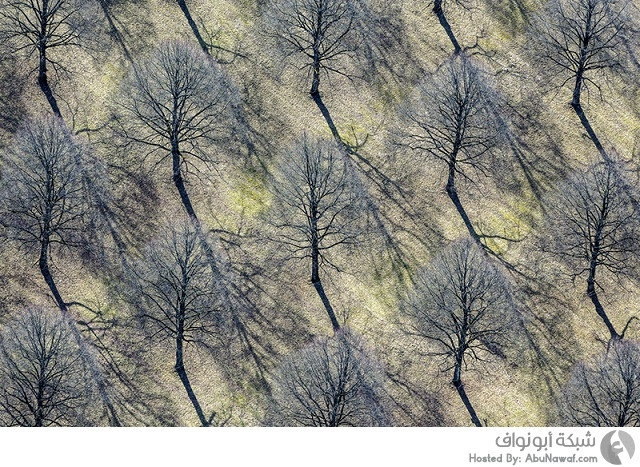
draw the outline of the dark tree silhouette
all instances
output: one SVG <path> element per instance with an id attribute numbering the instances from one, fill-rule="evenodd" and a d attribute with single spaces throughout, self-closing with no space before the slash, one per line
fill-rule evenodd
<path id="1" fill-rule="evenodd" d="M 349 426 L 381 426 L 389 423 L 383 390 L 384 374 L 379 364 L 372 355 L 361 338 L 345 328 L 328 338 L 322 338 L 305 348 L 288 357 L 278 369 L 275 377 L 274 394 L 274 415 L 279 422 L 288 425 L 326 427 Z"/>
<path id="2" fill-rule="evenodd" d="M 3 184 L 1 188 L 3 217 L 1 221 L 9 238 L 29 253 L 37 252 L 39 269 L 59 308 L 66 309 L 66 305 L 59 291 L 51 271 L 51 254 L 83 245 L 83 235 L 90 212 L 84 194 L 80 164 L 81 156 L 79 146 L 59 117 L 42 117 L 24 125 L 7 151 L 3 169 Z"/>
<path id="3" fill-rule="evenodd" d="M 550 73 L 556 85 L 561 87 L 570 86 L 572 90 L 571 104 L 592 141 L 605 160 L 609 157 L 588 120 L 582 106 L 582 95 L 592 87 L 600 92 L 603 76 L 612 72 L 618 72 L 623 69 L 627 36 L 632 30 L 627 14 L 628 2 L 624 0 L 551 0 L 542 13 L 537 16 L 533 30 L 536 57 L 545 65 L 544 70 Z"/>
<path id="4" fill-rule="evenodd" d="M 91 423 L 88 417 L 92 391 L 87 372 L 72 333 L 65 319 L 58 315 L 39 309 L 27 309 L 19 312 L 16 317 L 3 328 L 0 337 L 0 423 L 10 426 L 47 426 L 86 425 Z"/>
<path id="5" fill-rule="evenodd" d="M 344 248 L 353 247 L 364 235 L 364 226 L 362 221 L 363 199 L 361 191 L 354 181 L 352 173 L 340 153 L 340 147 L 332 142 L 311 140 L 305 135 L 299 143 L 286 151 L 285 160 L 281 167 L 281 179 L 275 189 L 276 198 L 275 215 L 270 221 L 278 231 L 276 241 L 283 245 L 290 259 L 309 259 L 311 263 L 311 282 L 316 290 L 330 318 L 334 331 L 340 328 L 336 314 L 325 292 L 321 278 L 321 273 L 324 268 L 340 269 L 337 264 L 339 251 L 344 252 Z"/>
<path id="6" fill-rule="evenodd" d="M 134 271 L 135 284 L 134 291 L 136 295 L 134 302 L 144 326 L 152 337 L 171 342 L 175 351 L 175 363 L 174 368 L 180 379 L 202 425 L 209 426 L 213 424 L 217 412 L 212 412 L 210 416 L 206 416 L 194 392 L 185 367 L 185 346 L 190 344 L 199 345 L 216 352 L 228 345 L 233 326 L 220 303 L 220 294 L 215 281 L 210 272 L 208 260 L 198 233 L 189 219 L 168 226 L 166 232 L 149 245 Z"/>
<path id="7" fill-rule="evenodd" d="M 634 341 L 619 341 L 611 344 L 607 352 L 590 361 L 577 364 L 568 382 L 562 390 L 558 403 L 560 416 L 562 424 L 574 426 L 621 427 L 640 427 L 640 345 Z"/>
<path id="8" fill-rule="evenodd" d="M 293 62 L 294 66 L 306 72 L 311 81 L 310 94 L 314 96 L 318 95 L 322 75 L 328 76 L 332 73 L 349 76 L 344 64 L 356 60 L 359 49 L 365 45 L 368 31 L 372 26 L 367 26 L 368 0 L 275 0 L 269 2 L 264 9 L 268 34 L 276 39 L 280 48 L 287 60 Z"/>
<path id="9" fill-rule="evenodd" d="M 90 8 L 74 0 L 4 0 L 0 6 L 0 36 L 13 51 L 29 57 L 37 57 L 37 82 L 53 111 L 57 116 L 61 116 L 60 108 L 49 83 L 49 66 L 56 71 L 64 68 L 62 64 L 63 49 L 66 54 L 70 47 L 80 47 L 79 33 L 81 26 L 81 10 Z"/>
<path id="10" fill-rule="evenodd" d="M 496 117 L 495 107 L 497 96 L 487 83 L 488 78 L 472 62 L 468 57 L 457 55 L 448 60 L 435 74 L 420 84 L 407 104 L 401 111 L 401 127 L 396 137 L 398 145 L 442 165 L 447 174 L 446 191 L 464 223 L 471 237 L 482 246 L 482 238 L 489 237 L 478 232 L 469 217 L 458 195 L 459 179 L 473 181 L 479 176 L 490 176 L 496 165 L 493 157 L 503 142 L 504 127 Z"/>
<path id="11" fill-rule="evenodd" d="M 599 297 L 599 278 L 607 275 L 618 280 L 636 273 L 640 252 L 640 214 L 633 196 L 634 190 L 624 177 L 624 166 L 613 162 L 602 162 L 591 166 L 587 171 L 577 174 L 558 189 L 546 203 L 548 212 L 546 236 L 541 242 L 541 248 L 557 257 L 569 268 L 571 279 L 586 278 L 586 293 L 592 302 L 596 312 L 604 323 L 612 339 L 623 338 L 631 319 L 620 333 L 616 330 Z"/>
<path id="12" fill-rule="evenodd" d="M 480 364 L 492 355 L 501 355 L 516 331 L 517 320 L 508 285 L 505 279 L 472 239 L 456 242 L 416 277 L 414 289 L 402 307 L 402 312 L 408 319 L 406 330 L 410 334 L 429 341 L 432 345 L 431 355 L 441 358 L 443 372 L 453 371 L 452 382 L 476 426 L 483 426 L 466 393 L 462 379 L 462 371 L 475 364 Z"/>
<path id="13" fill-rule="evenodd" d="M 118 112 L 118 129 L 127 147 L 137 145 L 142 164 L 154 168 L 170 162 L 172 178 L 183 205 L 190 218 L 197 220 L 197 216 L 188 193 L 185 178 L 187 174 L 202 175 L 216 168 L 215 145 L 229 139 L 233 122 L 231 118 L 231 102 L 235 97 L 231 95 L 226 77 L 215 61 L 183 42 L 166 42 L 158 47 L 151 55 L 133 67 L 123 87 Z"/>

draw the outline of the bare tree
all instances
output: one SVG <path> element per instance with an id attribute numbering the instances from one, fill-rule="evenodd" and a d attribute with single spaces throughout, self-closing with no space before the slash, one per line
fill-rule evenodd
<path id="1" fill-rule="evenodd" d="M 577 364 L 568 382 L 562 390 L 558 403 L 561 422 L 566 425 L 608 427 L 640 427 L 640 345 L 634 341 L 617 341 L 610 345 L 607 352 L 587 362 L 582 362 Z"/>
<path id="2" fill-rule="evenodd" d="M 60 118 L 53 116 L 39 118 L 24 125 L 7 151 L 3 167 L 3 183 L 0 189 L 3 216 L 1 221 L 10 240 L 29 253 L 36 252 L 40 271 L 59 308 L 66 310 L 67 306 L 58 289 L 50 268 L 52 252 L 59 253 L 66 249 L 82 246 L 83 234 L 89 211 L 84 195 L 80 164 L 80 148 Z"/>
<path id="3" fill-rule="evenodd" d="M 198 176 L 215 169 L 216 160 L 214 146 L 218 143 L 228 140 L 233 123 L 231 117 L 231 102 L 233 98 L 226 77 L 215 61 L 183 42 L 174 41 L 162 44 L 148 57 L 132 69 L 123 87 L 117 112 L 119 125 L 118 129 L 127 148 L 134 146 L 138 148 L 142 164 L 154 168 L 170 162 L 172 178 L 187 214 L 193 219 L 198 219 L 187 190 L 185 177 L 190 174 Z"/>
<path id="4" fill-rule="evenodd" d="M 283 245 L 290 259 L 311 260 L 311 282 L 316 290 L 329 316 L 334 330 L 338 330 L 340 326 L 334 310 L 325 292 L 321 278 L 321 273 L 325 267 L 340 271 L 338 264 L 338 252 L 353 246 L 362 238 L 364 231 L 362 219 L 363 213 L 363 196 L 347 163 L 340 153 L 340 147 L 334 143 L 320 140 L 313 140 L 304 135 L 301 141 L 295 146 L 287 150 L 284 163 L 281 168 L 281 177 L 275 190 L 276 198 L 275 215 L 270 221 L 278 231 L 275 240 Z"/>
<path id="5" fill-rule="evenodd" d="M 314 96 L 318 95 L 322 74 L 328 76 L 332 73 L 349 76 L 343 64 L 356 60 L 358 50 L 365 44 L 367 33 L 367 23 L 365 15 L 369 2 L 365 0 L 293 0 L 277 1 L 269 1 L 265 8 L 268 34 L 276 39 L 287 60 L 293 62 L 297 68 L 306 72 L 311 81 L 310 95 Z"/>
<path id="6" fill-rule="evenodd" d="M 92 390 L 84 363 L 67 322 L 63 317 L 40 309 L 29 309 L 20 312 L 16 318 L 4 327 L 0 336 L 0 421 L 9 426 L 44 426 L 87 425 L 91 421 L 87 418 L 91 399 Z"/>
<path id="7" fill-rule="evenodd" d="M 384 374 L 379 364 L 366 347 L 362 338 L 345 328 L 328 338 L 322 338 L 287 358 L 276 372 L 273 398 L 275 415 L 279 422 L 288 425 L 326 427 L 349 426 L 379 426 L 388 424 L 389 420 L 385 405 L 383 389 L 384 381 Z"/>
<path id="8" fill-rule="evenodd" d="M 581 98 L 584 90 L 588 91 L 592 87 L 600 92 L 603 76 L 611 72 L 617 72 L 623 70 L 627 36 L 632 30 L 627 12 L 629 2 L 625 0 L 551 0 L 541 14 L 537 17 L 533 31 L 535 35 L 536 53 L 558 87 L 571 86 L 573 90 L 571 104 L 594 144 L 606 160 L 608 156 L 592 128 L 582 108 Z"/>
<path id="9" fill-rule="evenodd" d="M 473 182 L 479 176 L 487 177 L 495 170 L 496 162 L 493 157 L 503 141 L 504 126 L 496 117 L 495 107 L 497 96 L 487 83 L 488 78 L 466 56 L 458 55 L 452 57 L 432 76 L 419 85 L 411 99 L 401 111 L 401 121 L 402 129 L 398 132 L 397 143 L 400 147 L 407 148 L 425 158 L 441 164 L 447 173 L 446 191 L 473 239 L 480 244 L 485 235 L 478 232 L 469 217 L 458 195 L 459 179 Z"/>
<path id="10" fill-rule="evenodd" d="M 79 34 L 81 27 L 81 10 L 90 8 L 72 0 L 4 0 L 0 6 L 0 36 L 13 51 L 25 55 L 29 58 L 37 56 L 37 82 L 56 116 L 61 116 L 59 106 L 49 83 L 49 65 L 56 71 L 64 69 L 62 49 L 67 53 L 69 48 L 80 46 Z"/>
<path id="11" fill-rule="evenodd" d="M 414 289 L 402 307 L 403 314 L 408 318 L 407 330 L 410 334 L 429 341 L 433 346 L 430 354 L 441 359 L 443 372 L 453 371 L 452 382 L 476 426 L 483 426 L 466 393 L 462 379 L 463 370 L 481 363 L 491 356 L 500 356 L 516 331 L 517 318 L 508 285 L 505 279 L 473 240 L 468 239 L 454 244 L 416 277 Z"/>
<path id="12" fill-rule="evenodd" d="M 189 379 L 185 365 L 185 346 L 190 345 L 202 346 L 216 353 L 228 345 L 232 327 L 230 319 L 221 303 L 220 293 L 209 269 L 209 264 L 199 234 L 188 219 L 169 225 L 164 234 L 149 245 L 134 272 L 136 282 L 135 293 L 135 303 L 144 326 L 149 332 L 151 337 L 171 342 L 175 350 L 175 369 L 197 414 L 202 426 L 209 426 L 213 423 L 216 412 L 207 417 L 196 396 Z"/>
<path id="13" fill-rule="evenodd" d="M 615 162 L 602 162 L 591 166 L 587 171 L 577 174 L 558 189 L 547 204 L 548 210 L 546 236 L 541 242 L 541 248 L 558 258 L 568 267 L 571 279 L 586 278 L 586 293 L 592 302 L 596 312 L 605 324 L 612 340 L 623 338 L 631 319 L 621 332 L 616 331 L 599 297 L 600 283 L 598 279 L 608 276 L 617 280 L 630 276 L 636 272 L 640 251 L 640 218 L 637 204 L 631 196 L 635 192 L 624 176 L 624 167 Z"/>

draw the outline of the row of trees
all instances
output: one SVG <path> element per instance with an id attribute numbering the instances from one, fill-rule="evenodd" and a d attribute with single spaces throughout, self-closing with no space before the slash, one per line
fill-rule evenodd
<path id="1" fill-rule="evenodd" d="M 4 327 L 0 342 L 3 389 L 0 398 L 3 423 L 22 425 L 121 423 L 109 375 L 118 364 L 82 317 L 95 311 L 83 303 L 66 299 L 57 279 L 57 261 L 79 261 L 98 255 L 96 237 L 108 233 L 122 258 L 115 293 L 130 313 L 121 315 L 137 325 L 148 338 L 170 348 L 175 354 L 173 366 L 202 427 L 225 423 L 214 409 L 203 407 L 189 377 L 189 346 L 205 350 L 222 367 L 230 365 L 237 342 L 253 357 L 262 373 L 248 321 L 261 311 L 242 286 L 243 278 L 222 257 L 220 239 L 207 225 L 192 198 L 193 191 L 218 174 L 222 154 L 238 147 L 247 134 L 241 94 L 211 53 L 217 48 L 203 37 L 184 0 L 178 2 L 201 48 L 179 41 L 164 42 L 130 68 L 109 111 L 105 136 L 122 172 L 170 178 L 182 208 L 142 249 L 127 241 L 113 217 L 113 198 L 105 164 L 95 154 L 92 146 L 70 131 L 48 79 L 49 67 L 62 70 L 66 56 L 56 51 L 83 46 L 82 35 L 93 28 L 93 13 L 71 0 L 5 1 L 0 6 L 1 35 L 17 56 L 38 57 L 37 82 L 53 113 L 25 121 L 3 153 L 1 197 L 3 236 L 36 264 L 59 313 L 31 307 Z M 386 372 L 362 337 L 343 323 L 325 279 L 332 271 L 343 272 L 361 245 L 383 240 L 388 249 L 396 248 L 386 202 L 410 214 L 404 191 L 364 153 L 363 146 L 345 141 L 321 97 L 320 84 L 333 75 L 369 80 L 384 75 L 380 65 L 386 49 L 399 46 L 382 26 L 385 12 L 374 2 L 350 0 L 306 0 L 265 3 L 261 21 L 285 61 L 306 72 L 311 96 L 333 136 L 331 141 L 304 134 L 283 150 L 270 185 L 271 204 L 261 217 L 266 226 L 260 233 L 286 262 L 301 261 L 328 317 L 334 336 L 317 340 L 283 360 L 273 375 L 269 422 L 320 426 L 392 424 Z M 476 426 L 485 426 L 464 387 L 463 373 L 492 359 L 507 360 L 525 327 L 524 304 L 516 303 L 522 274 L 493 246 L 496 239 L 509 243 L 517 239 L 481 231 L 463 203 L 465 187 L 482 183 L 497 184 L 515 137 L 505 113 L 509 106 L 489 68 L 458 42 L 440 1 L 433 10 L 455 48 L 451 57 L 420 81 L 398 112 L 397 124 L 389 129 L 389 146 L 407 154 L 417 165 L 438 166 L 446 179 L 445 190 L 467 232 L 411 278 L 410 291 L 399 301 L 400 329 L 425 343 L 428 355 L 437 359 Z M 636 281 L 640 239 L 638 197 L 625 162 L 605 150 L 582 109 L 582 92 L 600 86 L 601 74 L 622 69 L 622 55 L 632 41 L 632 20 L 626 4 L 611 0 L 555 0 L 532 21 L 536 57 L 563 87 L 570 83 L 574 89 L 571 104 L 601 157 L 547 194 L 535 249 L 558 265 L 574 280 L 585 280 L 587 296 L 610 336 L 604 357 L 577 366 L 561 394 L 559 409 L 564 421 L 579 424 L 639 424 L 640 399 L 635 389 L 640 373 L 632 363 L 637 345 L 628 339 L 635 317 L 620 326 L 603 305 L 604 281 Z"/>

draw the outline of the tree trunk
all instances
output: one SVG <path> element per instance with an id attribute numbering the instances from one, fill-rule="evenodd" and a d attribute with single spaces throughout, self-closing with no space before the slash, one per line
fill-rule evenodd
<path id="1" fill-rule="evenodd" d="M 476 427 L 483 427 L 483 426 L 472 405 L 468 397 L 464 388 L 464 385 L 461 380 L 461 368 L 462 362 L 460 361 L 456 363 L 454 371 L 454 376 L 452 382 L 458 393 L 470 416 L 472 421 Z"/>
<path id="2" fill-rule="evenodd" d="M 571 105 L 580 120 L 581 123 L 587 133 L 589 138 L 592 142 L 602 157 L 605 162 L 610 162 L 610 159 L 599 139 L 597 135 L 593 129 L 578 99 L 578 103 L 576 105 L 572 99 Z"/>
<path id="3" fill-rule="evenodd" d="M 334 311 L 324 290 L 319 274 L 319 253 L 317 245 L 313 245 L 312 248 L 312 270 L 311 281 L 319 296 L 331 321 L 334 332 L 339 331 L 340 326 Z"/>
<path id="4" fill-rule="evenodd" d="M 329 111 L 324 103 L 321 98 L 320 94 L 318 93 L 315 94 L 311 93 L 314 101 L 318 107 L 322 114 L 337 144 L 344 148 L 349 154 L 349 148 L 345 144 L 342 139 L 333 120 Z"/>
<path id="5" fill-rule="evenodd" d="M 458 54 L 461 52 L 461 48 L 444 13 L 442 6 L 443 0 L 434 0 L 434 6 L 433 11 L 436 15 L 441 25 L 445 31 L 454 48 L 454 54 Z"/>
<path id="6" fill-rule="evenodd" d="M 41 243 L 41 248 L 39 260 L 39 267 L 42 275 L 53 296 L 56 303 L 60 310 L 66 313 L 68 309 L 66 304 L 62 298 L 49 268 L 48 261 L 48 257 L 49 239 L 45 236 Z"/>
<path id="7" fill-rule="evenodd" d="M 310 92 L 311 96 L 316 97 L 314 96 L 319 96 L 320 74 L 320 62 L 318 52 L 314 49 L 314 58 L 313 69 L 312 84 Z"/>
<path id="8" fill-rule="evenodd" d="M 621 336 L 615 329 L 604 309 L 604 308 L 599 300 L 595 286 L 595 282 L 594 275 L 590 273 L 587 282 L 587 294 L 591 300 L 595 308 L 596 312 L 600 317 L 604 323 L 610 333 L 610 338 L 613 340 L 620 340 Z"/>
<path id="9" fill-rule="evenodd" d="M 455 184 L 455 169 L 453 164 L 450 164 L 449 169 L 448 182 L 447 180 L 446 190 L 448 195 L 455 206 L 467 229 L 472 238 L 476 241 L 479 246 L 484 250 L 484 246 L 480 240 L 480 236 L 476 231 L 467 214 L 458 196 Z"/>
<path id="10" fill-rule="evenodd" d="M 581 91 L 583 82 L 583 78 L 584 72 L 582 68 L 579 68 L 576 74 L 575 82 L 573 91 L 571 104 L 573 108 L 581 106 Z"/>
<path id="11" fill-rule="evenodd" d="M 44 404 L 44 382 L 46 377 L 43 373 L 45 369 L 42 361 L 41 360 L 39 369 L 40 371 L 38 386 L 38 392 L 36 397 L 36 401 L 35 424 L 34 422 L 35 427 L 42 427 L 44 424 L 43 410 Z"/>
<path id="12" fill-rule="evenodd" d="M 172 143 L 173 180 L 174 184 L 178 191 L 183 205 L 189 217 L 197 221 L 198 219 L 185 186 L 181 171 L 181 156 L 178 147 L 177 140 Z"/>
<path id="13" fill-rule="evenodd" d="M 620 340 L 622 335 L 618 334 L 608 317 L 601 303 L 597 294 L 595 280 L 597 270 L 598 258 L 601 246 L 602 226 L 602 220 L 606 218 L 607 213 L 603 205 L 600 215 L 599 224 L 595 234 L 594 242 L 592 245 L 592 254 L 589 267 L 589 275 L 587 279 L 587 294 L 591 300 L 595 308 L 596 312 L 601 318 L 605 324 L 610 334 L 612 340 Z"/>
<path id="14" fill-rule="evenodd" d="M 48 81 L 47 72 L 46 48 L 42 43 L 39 47 L 40 60 L 39 63 L 37 83 L 45 96 L 55 115 L 61 118 L 62 116 L 56 100 Z"/>
<path id="15" fill-rule="evenodd" d="M 313 47 L 313 62 L 312 69 L 313 67 L 312 86 L 310 91 L 311 97 L 319 96 L 321 61 L 320 49 L 322 36 L 323 34 L 322 30 L 325 26 L 323 23 L 323 8 L 318 8 L 315 20 L 314 42 Z"/>
<path id="16" fill-rule="evenodd" d="M 210 54 L 209 45 L 204 39 L 201 34 L 197 25 L 191 15 L 185 0 L 176 0 L 181 9 L 190 27 L 200 46 L 205 53 L 209 55 Z"/>
<path id="17" fill-rule="evenodd" d="M 179 320 L 178 332 L 176 338 L 176 355 L 175 370 L 179 377 L 195 410 L 202 425 L 204 427 L 210 426 L 211 423 L 207 419 L 193 390 L 184 366 L 183 349 L 183 328 L 184 324 L 182 320 Z"/>
<path id="18" fill-rule="evenodd" d="M 605 161 L 609 162 L 610 158 L 604 149 L 597 135 L 593 129 L 581 105 L 581 95 L 584 79 L 584 70 L 581 65 L 576 73 L 575 83 L 572 95 L 571 105 L 588 135 L 588 136 Z"/>

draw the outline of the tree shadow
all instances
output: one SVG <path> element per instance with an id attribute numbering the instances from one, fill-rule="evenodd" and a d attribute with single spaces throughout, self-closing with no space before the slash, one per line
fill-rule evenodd
<path id="1" fill-rule="evenodd" d="M 0 131 L 9 135 L 15 133 L 26 116 L 26 91 L 27 75 L 22 71 L 17 59 L 6 50 L 0 53 Z M 0 147 L 4 146 L 5 139 L 3 138 Z"/>

